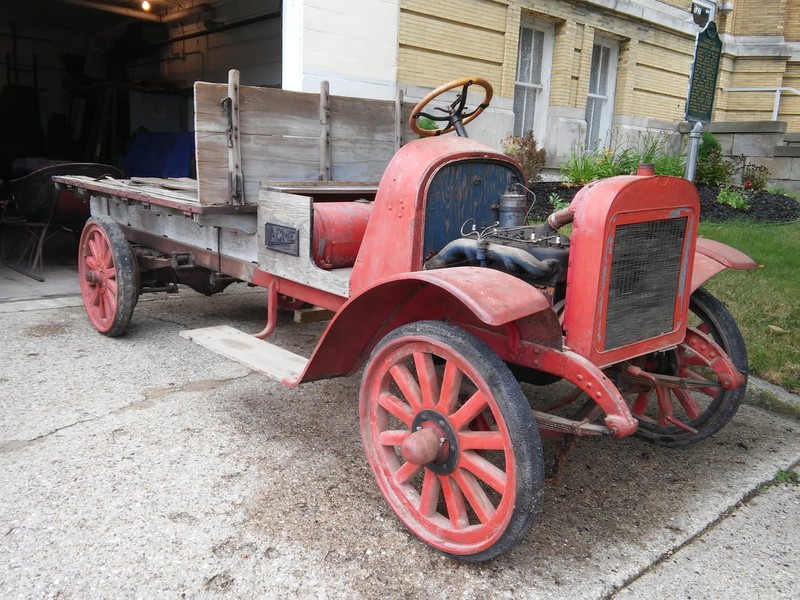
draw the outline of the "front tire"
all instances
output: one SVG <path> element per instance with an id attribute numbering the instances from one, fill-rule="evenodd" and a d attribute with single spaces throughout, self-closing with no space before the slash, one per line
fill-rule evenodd
<path id="1" fill-rule="evenodd" d="M 364 371 L 360 399 L 361 434 L 366 454 L 379 486 L 390 507 L 413 533 L 432 547 L 460 560 L 472 562 L 490 560 L 522 540 L 537 516 L 543 493 L 544 473 L 540 437 L 527 400 L 508 368 L 482 340 L 453 325 L 437 321 L 422 321 L 400 327 L 386 336 L 375 348 Z M 415 442 L 420 435 L 434 438 L 420 445 L 431 451 L 429 458 L 417 458 Z"/>
<path id="2" fill-rule="evenodd" d="M 658 404 L 652 396 L 645 401 L 645 392 L 641 392 L 633 403 L 633 414 L 640 420 L 636 435 L 655 444 L 672 447 L 688 445 L 702 440 L 721 430 L 735 415 L 745 394 L 748 362 L 745 344 L 734 319 L 723 303 L 700 287 L 692 294 L 690 304 L 689 326 L 712 338 L 729 356 L 739 371 L 745 374 L 745 384 L 733 390 L 710 387 L 697 389 L 691 393 L 681 389 L 664 389 L 672 405 L 672 409 L 676 418 L 698 432 L 693 433 L 672 425 L 665 426 L 659 423 Z M 703 363 L 703 359 L 682 343 L 673 356 L 669 357 L 670 369 L 677 376 L 709 379 L 717 382 L 712 370 Z"/>

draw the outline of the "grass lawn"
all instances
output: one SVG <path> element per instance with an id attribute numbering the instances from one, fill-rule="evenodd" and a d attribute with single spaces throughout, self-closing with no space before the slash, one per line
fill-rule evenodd
<path id="1" fill-rule="evenodd" d="M 756 224 L 748 221 L 728 221 L 721 223 L 700 223 L 700 235 L 728 244 L 749 255 L 758 265 L 758 270 L 740 271 L 727 270 L 708 281 L 704 287 L 727 305 L 736 320 L 746 342 L 752 372 L 759 376 L 796 393 L 800 393 L 800 222 L 777 225 Z"/>

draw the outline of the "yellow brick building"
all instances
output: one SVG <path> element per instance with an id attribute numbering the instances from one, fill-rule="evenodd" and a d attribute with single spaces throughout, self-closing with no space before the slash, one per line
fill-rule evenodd
<path id="1" fill-rule="evenodd" d="M 696 38 L 705 16 L 713 19 L 718 27 L 722 53 L 712 121 L 785 121 L 789 132 L 800 131 L 800 0 L 737 0 L 721 2 L 703 0 L 399 0 L 397 83 L 429 88 L 467 74 L 484 76 L 495 86 L 496 108 L 513 112 L 515 134 L 531 129 L 552 158 L 565 157 L 577 141 L 594 147 L 611 143 L 612 137 L 652 130 L 677 131 L 684 119 L 686 98 Z"/>

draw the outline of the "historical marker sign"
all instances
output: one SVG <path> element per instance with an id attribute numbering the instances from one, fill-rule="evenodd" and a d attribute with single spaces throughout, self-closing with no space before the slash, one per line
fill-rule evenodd
<path id="1" fill-rule="evenodd" d="M 717 27 L 714 21 L 710 21 L 706 27 L 698 34 L 697 38 L 688 91 L 685 116 L 687 121 L 710 123 L 712 113 L 722 46 L 722 42 L 718 34 Z"/>

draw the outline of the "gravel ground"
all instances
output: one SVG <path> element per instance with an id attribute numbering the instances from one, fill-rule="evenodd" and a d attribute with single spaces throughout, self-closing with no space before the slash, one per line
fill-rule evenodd
<path id="1" fill-rule="evenodd" d="M 770 193 L 764 190 L 753 193 L 749 199 L 749 209 L 745 211 L 738 210 L 715 201 L 720 190 L 719 186 L 698 186 L 701 209 L 701 220 L 714 221 L 722 221 L 735 218 L 746 218 L 761 222 L 780 223 L 795 221 L 800 219 L 800 202 L 788 196 Z M 530 214 L 533 219 L 544 219 L 555 210 L 549 199 L 554 192 L 563 200 L 570 201 L 579 190 L 581 186 L 568 186 L 558 182 L 539 182 L 530 188 L 536 195 L 536 201 Z"/>
<path id="2" fill-rule="evenodd" d="M 210 298 L 183 291 L 175 297 L 145 297 L 139 302 L 127 336 L 108 339 L 94 332 L 81 306 L 39 309 L 24 302 L 10 303 L 0 313 L 0 335 L 6 355 L 0 373 L 0 598 L 351 598 L 361 599 L 606 598 L 631 587 L 624 597 L 797 598 L 798 547 L 797 494 L 774 486 L 776 502 L 750 503 L 740 518 L 740 503 L 759 492 L 761 484 L 800 461 L 800 430 L 797 422 L 745 404 L 726 429 L 702 443 L 686 449 L 665 449 L 636 440 L 586 439 L 577 444 L 560 484 L 546 487 L 542 513 L 524 542 L 489 564 L 462 565 L 431 550 L 408 533 L 383 500 L 365 458 L 358 430 L 358 376 L 315 382 L 290 390 L 179 337 L 183 329 L 222 324 L 256 332 L 264 323 L 264 292 L 231 290 Z M 307 356 L 325 324 L 298 325 L 283 313 L 272 341 Z M 750 582 L 773 582 L 770 596 L 740 595 L 726 583 L 731 570 Z M 721 520 L 731 524 L 716 537 L 703 536 Z M 766 524 L 781 528 L 781 536 L 762 535 Z M 656 579 L 642 581 L 654 565 L 661 565 Z M 547 390 L 524 386 L 531 399 Z"/>

